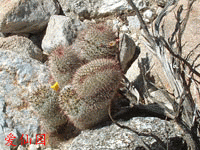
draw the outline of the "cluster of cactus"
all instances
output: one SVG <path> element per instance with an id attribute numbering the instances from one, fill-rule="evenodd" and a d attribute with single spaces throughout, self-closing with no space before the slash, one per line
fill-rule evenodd
<path id="1" fill-rule="evenodd" d="M 31 100 L 32 105 L 38 113 L 46 122 L 50 131 L 54 131 L 59 126 L 65 123 L 69 117 L 69 119 L 77 128 L 82 129 L 90 128 L 101 121 L 108 117 L 108 108 L 110 102 L 121 85 L 122 77 L 122 72 L 120 68 L 120 64 L 118 60 L 116 60 L 117 48 L 115 42 L 115 35 L 109 27 L 102 23 L 94 25 L 85 30 L 81 31 L 73 45 L 66 48 L 62 46 L 58 47 L 55 51 L 52 52 L 49 58 L 49 64 L 50 70 L 56 84 L 52 88 L 57 91 L 54 91 L 47 86 L 39 88 L 36 92 L 32 93 Z M 58 91 L 58 84 L 60 89 Z"/>
<path id="2" fill-rule="evenodd" d="M 80 129 L 84 129 L 89 128 L 93 126 L 97 123 L 108 117 L 108 108 L 110 101 L 113 97 L 115 93 L 115 90 L 119 89 L 121 78 L 122 80 L 122 75 L 119 64 L 115 60 L 109 59 L 96 59 L 80 67 L 76 72 L 72 80 L 72 86 L 66 86 L 61 92 L 59 96 L 60 107 L 65 111 L 65 113 L 74 124 L 74 125 Z"/>

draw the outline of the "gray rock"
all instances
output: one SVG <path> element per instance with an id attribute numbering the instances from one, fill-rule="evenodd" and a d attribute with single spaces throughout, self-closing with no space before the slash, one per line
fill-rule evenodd
<path id="1" fill-rule="evenodd" d="M 129 26 L 129 31 L 130 29 L 131 33 L 138 32 L 136 31 L 140 30 L 140 24 L 139 20 L 137 16 L 128 16 L 127 18 Z"/>
<path id="2" fill-rule="evenodd" d="M 38 150 L 39 146 L 38 148 L 38 145 L 31 144 L 31 146 L 30 144 L 28 150 Z"/>
<path id="3" fill-rule="evenodd" d="M 103 16 L 108 14 L 112 14 L 116 12 L 127 10 L 132 10 L 132 7 L 128 4 L 126 0 L 102 0 L 102 2 L 100 6 L 96 8 L 98 9 L 97 13 L 97 16 Z M 147 1 L 143 0 L 134 0 L 133 2 L 135 3 L 136 7 L 140 10 L 146 8 L 147 8 Z"/>
<path id="4" fill-rule="evenodd" d="M 24 56 L 33 58 L 37 60 L 42 61 L 43 59 L 43 57 L 42 50 L 35 45 L 34 44 L 32 41 L 25 37 L 15 35 L 13 36 L 12 36 L 4 38 L 0 37 L 0 51 L 3 50 L 9 50 L 22 54 Z"/>
<path id="5" fill-rule="evenodd" d="M 126 73 L 128 69 L 132 63 L 133 62 L 132 60 L 134 56 L 136 48 L 136 46 L 134 42 L 127 34 L 123 34 L 122 38 L 120 38 L 121 40 L 119 46 L 120 44 L 120 60 L 121 66 L 124 72 Z"/>
<path id="6" fill-rule="evenodd" d="M 1 31 L 0 33 L 0 37 L 5 37 L 3 33 Z"/>
<path id="7" fill-rule="evenodd" d="M 86 0 L 58 0 L 65 14 L 69 12 L 69 11 L 74 12 L 79 15 L 80 18 L 82 19 L 86 18 L 85 19 L 91 18 L 100 17 L 110 14 L 120 11 L 128 10 L 132 10 L 131 6 L 128 5 L 126 0 Z M 139 9 L 140 10 L 146 8 L 147 8 L 147 2 L 144 0 L 134 0 L 134 1 Z"/>
<path id="8" fill-rule="evenodd" d="M 49 19 L 51 15 L 57 14 L 61 11 L 57 2 L 53 0 L 31 0 L 27 1 L 21 0 L 16 0 L 14 1 L 2 1 L 0 7 L 1 12 L 0 17 L 0 32 L 7 33 L 33 33 L 38 32 L 44 29 L 47 24 Z"/>
<path id="9" fill-rule="evenodd" d="M 91 4 L 95 5 L 98 1 L 98 0 L 91 0 L 93 1 L 85 0 L 58 0 L 65 15 L 67 15 L 70 11 L 75 13 L 79 15 L 79 16 L 82 21 L 85 17 L 86 19 L 90 18 L 91 12 L 95 11 L 96 10 L 92 10 Z M 101 0 L 99 1 L 100 3 L 101 1 Z"/>
<path id="10" fill-rule="evenodd" d="M 24 147 L 21 145 L 19 145 L 17 149 L 18 150 L 26 150 L 26 147 Z"/>
<path id="11" fill-rule="evenodd" d="M 117 150 L 121 149 L 126 150 L 142 148 L 145 148 L 145 143 L 149 146 L 154 150 L 160 149 L 161 147 L 158 141 L 151 136 L 138 136 L 134 133 L 129 130 L 120 128 L 114 124 L 111 124 L 113 125 L 103 127 L 98 129 L 82 131 L 82 133 L 74 139 L 73 140 L 71 144 L 66 144 L 61 146 L 61 149 L 75 150 L 79 149 L 84 150 L 93 149 L 97 150 L 108 149 Z M 166 143 L 167 134 L 165 130 L 165 126 L 167 127 L 168 133 L 169 143 L 169 147 L 173 142 L 177 142 L 174 138 L 180 139 L 180 144 L 176 145 L 179 147 L 172 147 L 175 148 L 183 148 L 184 144 L 184 140 L 181 137 L 183 133 L 183 131 L 174 124 L 157 118 L 149 117 L 143 118 L 145 117 L 137 117 L 125 122 L 121 122 L 119 123 L 128 126 L 133 129 L 141 133 L 150 133 L 150 132 L 157 136 L 165 145 Z M 144 143 L 142 141 L 143 139 Z"/>
<path id="12" fill-rule="evenodd" d="M 77 32 L 80 28 L 81 24 L 79 20 L 73 16 L 72 17 L 68 15 L 69 16 L 61 16 L 55 15 L 51 17 L 47 28 L 46 33 L 42 41 L 42 47 L 44 51 L 44 54 L 50 54 L 57 46 L 61 45 L 68 46 L 72 44 L 73 40 L 76 36 Z"/>
<path id="13" fill-rule="evenodd" d="M 32 112 L 31 112 L 29 108 L 28 110 L 24 109 L 20 110 L 12 108 L 8 106 L 7 107 L 6 111 L 7 117 L 7 119 L 12 119 L 14 128 L 20 133 L 20 138 L 22 134 L 24 134 L 23 138 L 27 140 L 26 134 L 27 136 L 28 134 L 28 140 L 30 143 L 30 138 L 32 139 L 31 144 L 34 144 L 36 141 L 36 134 L 39 134 L 39 129 L 40 125 L 38 117 Z M 43 132 L 42 134 L 44 134 Z"/>
<path id="14" fill-rule="evenodd" d="M 149 10 L 147 10 L 143 13 L 144 19 L 144 21 L 148 22 L 152 22 L 155 17 L 156 17 L 156 13 L 151 10 L 147 9 Z"/>
<path id="15" fill-rule="evenodd" d="M 42 84 L 48 83 L 49 75 L 47 67 L 38 61 L 33 59 L 29 57 L 25 57 L 21 54 L 8 50 L 1 50 L 0 53 L 0 101 L 1 99 L 0 108 L 0 121 L 2 130 L 14 128 L 20 137 L 23 134 L 28 134 L 29 138 L 32 138 L 32 141 L 34 144 L 36 136 L 39 132 L 39 123 L 38 119 L 28 106 L 28 101 L 29 93 L 39 85 Z M 0 134 L 0 139 L 5 139 L 4 134 Z M 2 143 L 0 143 L 0 146 L 2 146 Z M 6 107 L 4 106 L 6 102 Z M 2 112 L 3 107 L 3 114 Z"/>
<path id="16" fill-rule="evenodd" d="M 164 7 L 166 5 L 167 1 L 168 0 L 156 0 L 157 5 L 161 7 Z"/>
<path id="17" fill-rule="evenodd" d="M 30 90 L 37 86 L 37 85 L 45 83 L 48 83 L 49 75 L 47 67 L 38 61 L 31 58 L 22 56 L 21 54 L 16 54 L 18 53 L 6 50 L 2 50 L 4 51 L 0 51 L 0 69 L 1 67 L 0 76 L 0 81 L 1 89 L 2 89 L 1 93 L 5 98 L 6 104 L 15 107 L 20 107 L 27 99 L 29 89 Z"/>

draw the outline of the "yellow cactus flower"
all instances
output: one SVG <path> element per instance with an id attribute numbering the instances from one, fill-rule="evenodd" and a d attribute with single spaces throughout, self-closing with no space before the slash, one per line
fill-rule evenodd
<path id="1" fill-rule="evenodd" d="M 53 86 L 51 86 L 52 89 L 56 91 L 58 91 L 59 87 L 59 85 L 57 81 Z"/>
<path id="2" fill-rule="evenodd" d="M 115 41 L 111 41 L 109 44 L 110 47 L 114 47 L 116 44 L 116 42 Z"/>

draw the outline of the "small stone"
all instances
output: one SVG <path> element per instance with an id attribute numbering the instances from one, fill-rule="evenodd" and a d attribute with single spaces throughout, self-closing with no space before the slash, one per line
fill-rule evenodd
<path id="1" fill-rule="evenodd" d="M 21 145 L 19 145 L 17 149 L 18 150 L 26 150 L 26 147 L 24 147 Z"/>
<path id="2" fill-rule="evenodd" d="M 69 13 L 68 16 L 63 16 L 57 15 L 51 16 L 50 20 L 47 27 L 46 33 L 42 41 L 42 47 L 44 51 L 44 55 L 45 54 L 49 55 L 52 51 L 60 45 L 68 46 L 71 45 L 74 40 L 77 34 L 78 26 L 79 26 L 81 30 L 81 24 L 79 20 L 73 16 L 74 17 L 69 16 Z"/>
<path id="3" fill-rule="evenodd" d="M 120 61 L 122 69 L 125 72 L 127 72 L 128 69 L 132 63 L 132 60 L 134 56 L 136 48 L 136 46 L 134 42 L 127 34 L 123 34 L 122 38 L 120 38 L 121 40 L 119 46 L 120 44 Z"/>
<path id="4" fill-rule="evenodd" d="M 128 16 L 127 18 L 129 26 L 129 31 L 130 29 L 131 33 L 138 32 L 136 31 L 140 30 L 140 24 L 139 20 L 137 16 Z"/>
<path id="5" fill-rule="evenodd" d="M 28 150 L 38 150 L 39 149 L 39 145 L 30 144 L 28 148 Z"/>
<path id="6" fill-rule="evenodd" d="M 126 25 L 123 25 L 120 30 L 120 31 L 124 32 L 128 32 L 129 29 L 128 28 Z"/>
<path id="7" fill-rule="evenodd" d="M 1 31 L 0 33 L 0 37 L 5 37 L 3 33 Z"/>
<path id="8" fill-rule="evenodd" d="M 167 1 L 168 0 L 156 0 L 157 5 L 161 7 L 164 7 L 166 5 Z"/>
<path id="9" fill-rule="evenodd" d="M 151 10 L 147 10 L 143 13 L 144 19 L 146 22 L 151 22 L 155 17 L 155 13 Z"/>

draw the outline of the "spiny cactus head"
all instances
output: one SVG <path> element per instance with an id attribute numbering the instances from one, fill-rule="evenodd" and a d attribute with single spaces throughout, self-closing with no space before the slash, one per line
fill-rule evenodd
<path id="1" fill-rule="evenodd" d="M 100 100 L 100 98 L 99 97 L 91 98 L 93 97 L 88 97 L 82 98 L 78 97 L 78 96 L 75 91 L 71 85 L 68 85 L 64 87 L 60 93 L 59 98 L 59 100 L 60 106 L 65 113 L 69 118 L 69 119 L 74 125 L 76 127 L 82 130 L 85 129 L 89 128 L 100 122 L 107 117 L 108 117 L 108 107 L 109 101 L 108 99 L 104 99 L 104 101 Z"/>
<path id="2" fill-rule="evenodd" d="M 75 90 L 73 89 L 71 85 L 68 85 L 64 87 L 60 93 L 59 98 L 59 104 L 61 108 L 64 113 L 64 114 L 68 115 L 77 116 L 80 112 L 81 106 L 81 102 L 77 95 Z"/>
<path id="3" fill-rule="evenodd" d="M 49 85 L 42 85 L 44 86 L 39 86 L 36 91 L 32 92 L 29 98 L 29 101 L 37 114 L 38 114 L 41 120 L 43 126 L 47 132 L 53 132 L 61 125 L 65 123 L 66 123 L 67 119 L 66 116 L 61 113 L 61 110 L 58 103 L 58 94 L 54 91 L 51 89 Z"/>
<path id="4" fill-rule="evenodd" d="M 104 99 L 105 98 L 112 97 L 112 95 L 116 89 L 118 89 L 121 84 L 122 77 L 122 73 L 118 62 L 112 59 L 108 59 L 102 58 L 104 59 L 97 59 L 90 62 L 82 66 L 78 69 L 77 70 L 73 78 L 72 83 L 72 84 L 76 91 L 79 97 L 83 97 L 81 98 L 93 96 L 94 97 L 98 95 L 105 95 Z"/>
<path id="5" fill-rule="evenodd" d="M 84 30 L 79 33 L 75 42 L 73 45 L 74 49 L 78 51 L 81 55 L 82 58 L 89 61 L 93 60 L 97 58 L 109 57 L 111 58 L 115 57 L 116 53 L 118 52 L 117 45 L 114 41 L 115 41 L 116 37 L 114 32 L 112 32 L 112 27 L 109 26 L 104 23 L 100 23 L 98 24 L 91 24 L 91 25 L 87 27 L 89 28 Z"/>
<path id="6" fill-rule="evenodd" d="M 88 100 L 86 99 L 82 99 L 84 105 L 80 105 L 84 108 L 82 108 L 83 112 L 76 116 L 68 115 L 69 119 L 74 125 L 76 127 L 81 130 L 88 129 L 93 127 L 99 123 L 105 120 L 106 119 L 108 119 L 108 104 L 110 103 L 105 102 L 87 103 Z M 89 98 L 89 101 L 98 101 L 96 100 L 92 100 L 91 97 L 87 97 Z"/>
<path id="7" fill-rule="evenodd" d="M 51 73 L 55 81 L 58 82 L 61 88 L 65 86 L 66 84 L 70 83 L 72 75 L 76 70 L 78 68 L 79 68 L 82 62 L 81 61 L 79 58 L 78 54 L 72 49 L 72 46 L 67 47 L 61 46 L 60 46 L 57 48 L 50 54 L 49 59 L 49 64 Z"/>
<path id="8" fill-rule="evenodd" d="M 58 95 L 57 93 L 53 91 L 50 87 L 50 85 L 46 85 L 47 84 L 43 85 L 39 85 L 38 87 L 35 88 L 37 89 L 31 92 L 29 97 L 29 101 L 34 108 L 34 109 L 38 109 L 38 110 L 42 108 L 47 101 L 54 101 L 54 100 Z"/>

